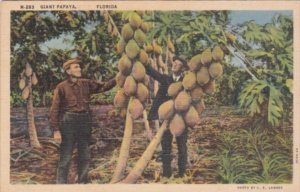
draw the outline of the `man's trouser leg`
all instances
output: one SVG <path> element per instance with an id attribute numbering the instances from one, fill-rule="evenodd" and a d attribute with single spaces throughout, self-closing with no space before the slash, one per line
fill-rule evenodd
<path id="1" fill-rule="evenodd" d="M 68 115 L 66 113 L 63 118 L 62 123 L 60 127 L 60 131 L 62 139 L 60 146 L 60 159 L 58 165 L 56 183 L 60 184 L 64 184 L 68 182 L 67 181 L 69 170 L 70 162 L 72 157 L 73 147 L 75 142 L 75 138 L 74 119 Z"/>
<path id="2" fill-rule="evenodd" d="M 176 137 L 176 141 L 178 149 L 178 166 L 179 176 L 184 176 L 186 170 L 187 158 L 187 145 L 188 132 L 188 128 L 185 128 L 184 132 L 180 136 Z"/>
<path id="3" fill-rule="evenodd" d="M 173 136 L 170 131 L 171 130 L 166 130 L 164 134 L 163 135 L 161 143 L 162 147 L 162 155 L 163 173 L 163 177 L 170 177 L 172 174 L 171 164 L 172 158 L 171 154 L 172 146 L 172 140 Z"/>
<path id="4" fill-rule="evenodd" d="M 77 141 L 78 153 L 78 165 L 77 169 L 78 173 L 78 182 L 81 183 L 87 183 L 88 181 L 88 172 L 90 160 L 89 139 L 90 141 L 91 131 L 91 119 L 89 114 L 85 114 L 81 116 L 80 121 L 78 125 L 78 137 Z"/>

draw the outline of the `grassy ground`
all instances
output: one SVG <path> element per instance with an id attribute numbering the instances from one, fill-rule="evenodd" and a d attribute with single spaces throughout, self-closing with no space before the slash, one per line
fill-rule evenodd
<path id="1" fill-rule="evenodd" d="M 214 108 L 212 107 L 207 109 L 203 115 L 202 120 L 200 125 L 189 131 L 188 147 L 189 161 L 186 177 L 182 178 L 177 178 L 177 151 L 175 141 L 173 144 L 173 159 L 172 164 L 174 176 L 169 179 L 161 178 L 161 171 L 160 149 L 158 149 L 142 176 L 137 183 L 186 183 L 190 184 L 231 183 L 290 183 L 292 180 L 292 127 L 287 125 L 278 129 L 268 129 L 258 126 L 254 126 L 252 121 L 240 111 L 230 107 Z M 101 111 L 94 121 L 101 127 L 93 130 L 93 142 L 91 146 L 92 155 L 90 176 L 92 183 L 108 183 L 112 177 L 118 156 L 120 144 L 122 137 L 123 120 L 117 117 L 107 115 L 111 108 L 107 107 L 106 111 Z M 40 153 L 32 151 L 22 157 L 17 162 L 11 161 L 11 183 L 55 183 L 55 172 L 56 164 L 58 159 L 56 143 L 50 145 L 48 140 L 43 142 L 44 150 Z M 149 142 L 146 136 L 144 127 L 142 121 L 137 121 L 134 126 L 133 139 L 131 145 L 131 150 L 126 173 L 128 173 L 145 149 Z M 18 155 L 17 150 L 21 150 L 19 144 L 26 141 L 25 137 L 18 140 L 12 140 L 11 151 Z M 73 184 L 76 180 L 76 164 L 73 160 L 69 180 Z M 74 161 L 76 156 L 76 151 L 74 154 Z"/>

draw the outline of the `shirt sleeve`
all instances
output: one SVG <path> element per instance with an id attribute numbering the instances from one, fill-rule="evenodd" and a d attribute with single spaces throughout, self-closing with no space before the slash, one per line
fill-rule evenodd
<path id="1" fill-rule="evenodd" d="M 154 69 L 149 65 L 147 65 L 145 66 L 146 72 L 147 74 L 162 84 L 167 82 L 165 80 L 166 75 L 164 74 L 159 73 L 159 72 Z"/>
<path id="2" fill-rule="evenodd" d="M 60 110 L 61 98 L 61 94 L 62 94 L 58 86 L 54 91 L 54 95 L 52 100 L 52 104 L 50 110 L 49 119 L 50 117 L 50 124 L 51 128 L 55 131 L 59 130 L 59 118 Z"/>
<path id="3" fill-rule="evenodd" d="M 101 92 L 105 92 L 112 89 L 112 88 L 116 86 L 116 82 L 115 78 L 112 78 L 106 82 L 101 89 Z"/>
<path id="4" fill-rule="evenodd" d="M 93 80 L 89 80 L 89 86 L 91 93 L 92 94 L 99 93 L 107 91 L 111 89 L 116 85 L 116 81 L 115 78 L 113 78 L 108 81 L 104 83 L 105 82 L 101 82 Z"/>

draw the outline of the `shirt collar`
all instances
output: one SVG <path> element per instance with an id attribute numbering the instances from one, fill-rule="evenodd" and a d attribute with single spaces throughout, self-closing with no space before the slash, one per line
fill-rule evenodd
<path id="1" fill-rule="evenodd" d="M 172 77 L 174 81 L 178 81 L 182 76 L 182 73 L 179 75 L 172 74 Z"/>
<path id="2" fill-rule="evenodd" d="M 70 77 L 68 78 L 68 82 L 71 86 L 78 85 L 79 85 L 79 80 L 78 78 L 76 82 L 72 81 Z"/>

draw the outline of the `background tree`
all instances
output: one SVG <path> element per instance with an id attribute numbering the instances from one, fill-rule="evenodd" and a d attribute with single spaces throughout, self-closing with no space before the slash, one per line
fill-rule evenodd
<path id="1" fill-rule="evenodd" d="M 293 32 L 292 21 L 289 17 L 283 16 L 278 16 L 273 18 L 273 22 L 261 26 L 253 22 L 247 22 L 243 24 L 244 30 L 241 31 L 241 37 L 246 40 L 238 45 L 246 49 L 242 52 L 254 66 L 257 77 L 262 80 L 254 80 L 246 81 L 244 86 L 245 86 L 240 95 L 240 103 L 251 116 L 256 116 L 259 114 L 264 117 L 265 122 L 270 124 L 272 126 L 279 126 L 281 121 L 283 118 L 287 120 L 291 118 L 291 109 L 293 101 L 292 87 L 293 71 L 292 46 L 293 38 L 291 31 Z"/>
<path id="2" fill-rule="evenodd" d="M 31 65 L 27 63 L 25 68 L 21 74 L 20 73 L 19 87 L 22 91 L 22 98 L 25 100 L 27 104 L 26 108 L 27 116 L 27 120 L 28 130 L 30 141 L 30 145 L 35 148 L 40 148 L 41 146 L 38 139 L 35 125 L 34 116 L 33 105 L 33 101 L 32 86 L 37 85 L 38 81 L 36 75 L 32 70 Z"/>
<path id="3" fill-rule="evenodd" d="M 43 77 L 36 89 L 38 97 L 42 98 L 40 103 L 35 102 L 34 105 L 49 105 L 51 100 L 51 96 L 56 84 L 65 78 L 61 65 L 66 60 L 72 57 L 80 57 L 83 61 L 83 69 L 84 75 L 89 78 L 105 80 L 115 74 L 115 63 L 117 58 L 113 48 L 114 40 L 106 30 L 108 26 L 103 17 L 98 11 L 62 11 L 16 12 L 11 13 L 11 23 L 12 27 L 11 34 L 11 78 L 11 84 L 12 96 L 16 95 L 12 93 L 18 92 L 15 85 L 19 83 L 17 77 L 27 62 L 32 64 L 32 67 L 38 76 Z M 50 48 L 46 47 L 47 43 L 58 39 L 64 39 L 64 43 L 69 46 L 62 46 L 62 48 Z M 11 104 L 18 103 L 17 98 L 12 98 L 14 102 Z"/>

